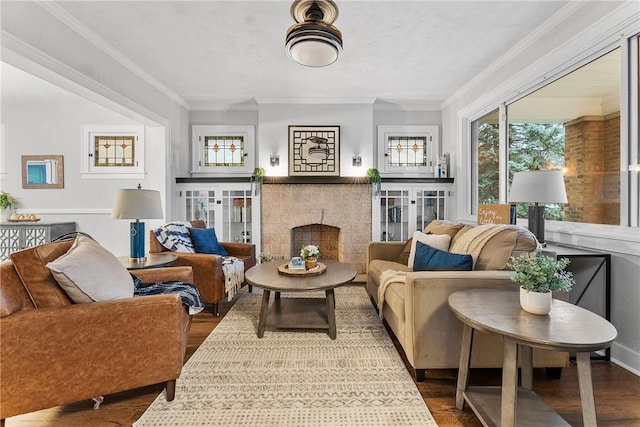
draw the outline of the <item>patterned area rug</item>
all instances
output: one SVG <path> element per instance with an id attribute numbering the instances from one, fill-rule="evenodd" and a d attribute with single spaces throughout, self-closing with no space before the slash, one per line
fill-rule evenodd
<path id="1" fill-rule="evenodd" d="M 263 339 L 256 338 L 257 323 L 262 294 L 259 289 L 243 295 L 187 362 L 177 383 L 175 401 L 167 402 L 163 392 L 136 423 L 134 427 L 153 426 L 359 426 L 363 427 L 386 426 L 437 426 L 432 417 L 403 362 L 375 311 L 363 287 L 350 286 L 336 289 L 336 309 L 337 339 L 332 341 L 324 331 L 276 330 L 267 326 Z M 294 293 L 282 297 L 310 297 L 310 293 Z"/>

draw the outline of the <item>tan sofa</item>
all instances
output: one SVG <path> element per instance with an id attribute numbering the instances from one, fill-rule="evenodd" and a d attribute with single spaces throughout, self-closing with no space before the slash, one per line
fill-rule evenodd
<path id="1" fill-rule="evenodd" d="M 180 375 L 184 360 L 191 317 L 177 294 L 136 297 L 74 305 L 44 265 L 67 252 L 74 241 L 47 244 L 15 253 L 0 265 L 0 424 L 4 426 L 4 419 L 16 415 L 153 384 L 167 383 L 167 400 L 172 400 L 175 392 L 175 381 Z M 145 282 L 178 280 L 192 282 L 192 273 L 189 267 L 138 270 L 135 274 Z"/>
<path id="2" fill-rule="evenodd" d="M 193 270 L 193 282 L 200 294 L 200 298 L 203 303 L 211 304 L 213 313 L 218 316 L 218 303 L 228 297 L 225 288 L 225 280 L 222 265 L 223 257 L 219 255 L 200 253 L 173 252 L 179 259 L 172 265 L 179 266 L 191 266 Z M 220 242 L 229 255 L 243 260 L 245 273 L 250 268 L 256 265 L 256 252 L 255 245 L 250 243 Z M 150 246 L 149 253 L 156 253 L 170 251 L 160 243 L 154 234 L 154 230 L 149 230 Z M 190 225 L 196 228 L 207 228 L 203 220 L 193 220 Z"/>
<path id="3" fill-rule="evenodd" d="M 413 271 L 407 266 L 408 250 L 407 242 L 370 242 L 367 251 L 367 290 L 374 304 L 378 306 L 378 290 L 381 273 L 386 270 L 406 271 L 406 283 L 391 283 L 384 293 L 383 314 L 384 319 L 399 341 L 409 362 L 414 369 L 418 381 L 424 380 L 425 369 L 442 369 L 457 368 L 459 364 L 462 324 L 449 309 L 447 301 L 450 294 L 456 291 L 473 288 L 519 288 L 510 279 L 514 272 L 504 270 L 510 256 L 528 256 L 533 254 L 537 246 L 536 238 L 525 228 L 510 226 L 489 239 L 483 246 L 472 271 Z M 498 337 L 479 332 L 475 335 L 471 367 L 502 367 L 502 343 Z M 559 368 L 552 371 L 557 375 L 568 362 L 568 353 L 543 351 L 535 349 L 533 362 L 535 367 Z M 450 249 L 460 245 L 459 239 L 473 227 L 432 221 L 423 232 L 434 234 L 448 234 L 452 237 Z M 561 293 L 553 297 L 568 300 L 568 294 Z"/>

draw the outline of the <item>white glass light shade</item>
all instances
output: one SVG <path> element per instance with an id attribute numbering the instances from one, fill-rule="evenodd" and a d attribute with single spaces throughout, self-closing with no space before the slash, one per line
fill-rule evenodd
<path id="1" fill-rule="evenodd" d="M 336 61 L 338 57 L 338 52 L 334 46 L 320 40 L 309 39 L 311 40 L 307 40 L 299 41 L 290 48 L 289 52 L 291 57 L 300 64 L 312 67 L 320 67 L 329 65 Z"/>
<path id="2" fill-rule="evenodd" d="M 342 41 L 340 31 L 331 25 L 326 24 L 319 22 L 307 22 L 292 26 L 289 30 L 287 36 L 286 49 L 289 55 L 297 62 L 303 65 L 311 67 L 321 67 L 329 65 L 336 61 L 342 49 Z"/>
<path id="3" fill-rule="evenodd" d="M 159 219 L 163 218 L 163 213 L 161 203 L 160 192 L 154 190 L 132 189 L 122 189 L 117 193 L 115 204 L 112 213 L 112 218 L 121 219 Z"/>
<path id="4" fill-rule="evenodd" d="M 509 195 L 509 202 L 514 203 L 538 203 L 542 204 L 557 203 L 567 203 L 567 198 L 563 176 L 560 170 L 535 170 L 537 171 L 515 172 L 513 178 Z"/>

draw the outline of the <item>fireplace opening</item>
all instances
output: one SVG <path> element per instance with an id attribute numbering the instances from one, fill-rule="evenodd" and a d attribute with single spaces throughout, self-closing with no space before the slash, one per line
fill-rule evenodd
<path id="1" fill-rule="evenodd" d="M 300 256 L 301 247 L 311 244 L 318 246 L 322 254 L 321 259 L 327 259 L 340 260 L 339 251 L 340 228 L 322 224 L 310 224 L 291 228 L 291 256 Z"/>

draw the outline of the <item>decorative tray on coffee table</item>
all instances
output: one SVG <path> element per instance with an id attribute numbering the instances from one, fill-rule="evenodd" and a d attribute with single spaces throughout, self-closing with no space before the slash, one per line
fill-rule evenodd
<path id="1" fill-rule="evenodd" d="M 278 267 L 278 272 L 281 274 L 291 276 L 313 276 L 323 274 L 327 268 L 325 264 L 319 261 L 317 266 L 313 268 L 308 270 L 304 269 L 290 269 L 288 263 L 284 263 Z"/>

